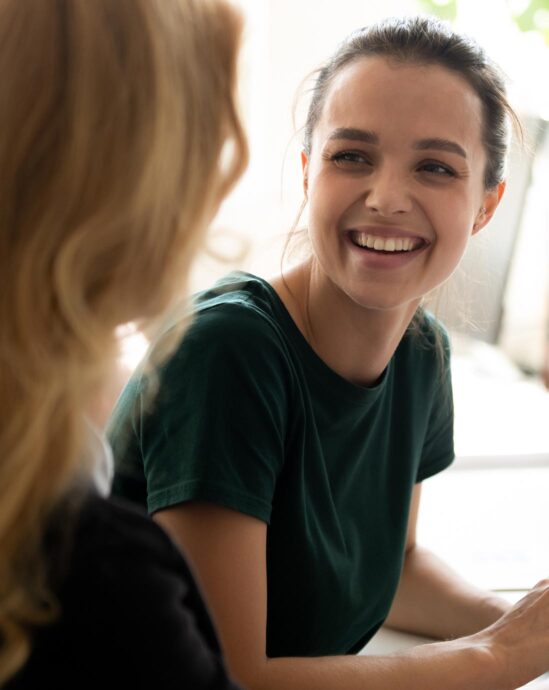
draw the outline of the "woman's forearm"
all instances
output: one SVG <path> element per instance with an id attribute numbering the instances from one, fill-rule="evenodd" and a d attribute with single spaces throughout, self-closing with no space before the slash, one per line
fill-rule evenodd
<path id="1" fill-rule="evenodd" d="M 266 527 L 263 522 L 222 507 L 196 503 L 177 506 L 158 513 L 156 517 L 186 549 L 197 572 L 201 573 L 201 583 L 216 621 L 231 674 L 248 690 L 401 690 L 512 690 L 549 669 L 549 581 L 542 581 L 508 612 L 486 629 L 460 639 L 425 645 L 390 656 L 354 656 L 267 658 L 265 654 L 267 620 Z"/>
<path id="2" fill-rule="evenodd" d="M 281 658 L 268 660 L 262 668 L 257 668 L 254 676 L 239 679 L 250 690 L 357 690 L 505 690 L 512 687 L 504 677 L 505 673 L 487 647 L 472 640 L 460 640 L 426 645 L 397 655 L 380 657 L 366 656 L 356 656 L 305 658 Z"/>
<path id="3" fill-rule="evenodd" d="M 489 592 L 478 589 L 464 580 L 440 559 L 427 549 L 416 546 L 410 549 L 407 554 L 398 590 L 386 624 L 393 628 L 438 639 L 452 639 L 472 634 L 490 625 L 512 607 L 503 599 Z"/>

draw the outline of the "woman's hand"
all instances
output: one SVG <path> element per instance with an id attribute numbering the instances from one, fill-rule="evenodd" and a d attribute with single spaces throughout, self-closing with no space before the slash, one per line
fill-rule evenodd
<path id="1" fill-rule="evenodd" d="M 512 687 L 517 687 L 542 674 L 549 670 L 549 579 L 543 579 L 509 611 L 493 624 L 470 638 L 488 644 L 497 660 L 507 667 L 507 676 L 513 683 Z"/>

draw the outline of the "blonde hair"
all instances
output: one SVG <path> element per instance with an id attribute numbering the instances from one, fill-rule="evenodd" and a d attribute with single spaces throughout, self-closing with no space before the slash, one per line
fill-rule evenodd
<path id="1" fill-rule="evenodd" d="M 84 411 L 103 384 L 116 358 L 116 326 L 132 321 L 149 328 L 184 289 L 188 267 L 216 208 L 247 163 L 247 147 L 235 106 L 235 73 L 241 25 L 239 15 L 223 0 L 0 0 L 0 171 L 0 325 L 0 686 L 24 664 L 31 646 L 30 627 L 51 619 L 56 611 L 46 581 L 46 560 L 42 545 L 46 523 L 82 469 L 86 437 Z"/>

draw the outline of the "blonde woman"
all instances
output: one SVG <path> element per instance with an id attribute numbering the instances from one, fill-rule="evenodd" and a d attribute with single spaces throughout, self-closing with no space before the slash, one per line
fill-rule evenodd
<path id="1" fill-rule="evenodd" d="M 223 0 L 4 0 L 0 1 L 0 171 L 0 459 L 0 687 L 96 688 L 101 686 L 212 689 L 236 688 L 227 677 L 216 636 L 185 561 L 163 532 L 145 516 L 99 496 L 92 477 L 105 461 L 108 452 L 89 417 L 109 382 L 117 355 L 116 326 L 133 320 L 149 330 L 184 290 L 188 266 L 215 210 L 246 164 L 246 144 L 234 103 L 235 69 L 240 30 L 240 16 Z M 227 142 L 233 157 L 218 155 Z"/>

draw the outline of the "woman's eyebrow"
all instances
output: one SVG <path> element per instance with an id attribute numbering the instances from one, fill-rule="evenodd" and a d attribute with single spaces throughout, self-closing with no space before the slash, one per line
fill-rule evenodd
<path id="1" fill-rule="evenodd" d="M 371 131 L 353 128 L 337 128 L 329 135 L 328 140 L 346 139 L 347 140 L 358 140 L 366 143 L 378 145 L 379 143 L 379 136 L 375 133 Z"/>
<path id="2" fill-rule="evenodd" d="M 379 137 L 374 131 L 355 128 L 336 128 L 328 137 L 329 141 L 342 139 L 349 140 L 356 140 L 375 145 L 379 145 L 380 141 Z M 427 150 L 427 149 L 444 151 L 457 154 L 466 159 L 467 157 L 465 150 L 456 142 L 442 138 L 425 138 L 414 143 L 413 148 L 417 150 Z"/>
<path id="3" fill-rule="evenodd" d="M 441 138 L 428 138 L 416 142 L 413 146 L 414 149 L 419 150 L 424 150 L 428 149 L 444 151 L 457 154 L 466 159 L 467 157 L 465 150 L 460 145 L 453 141 Z"/>

